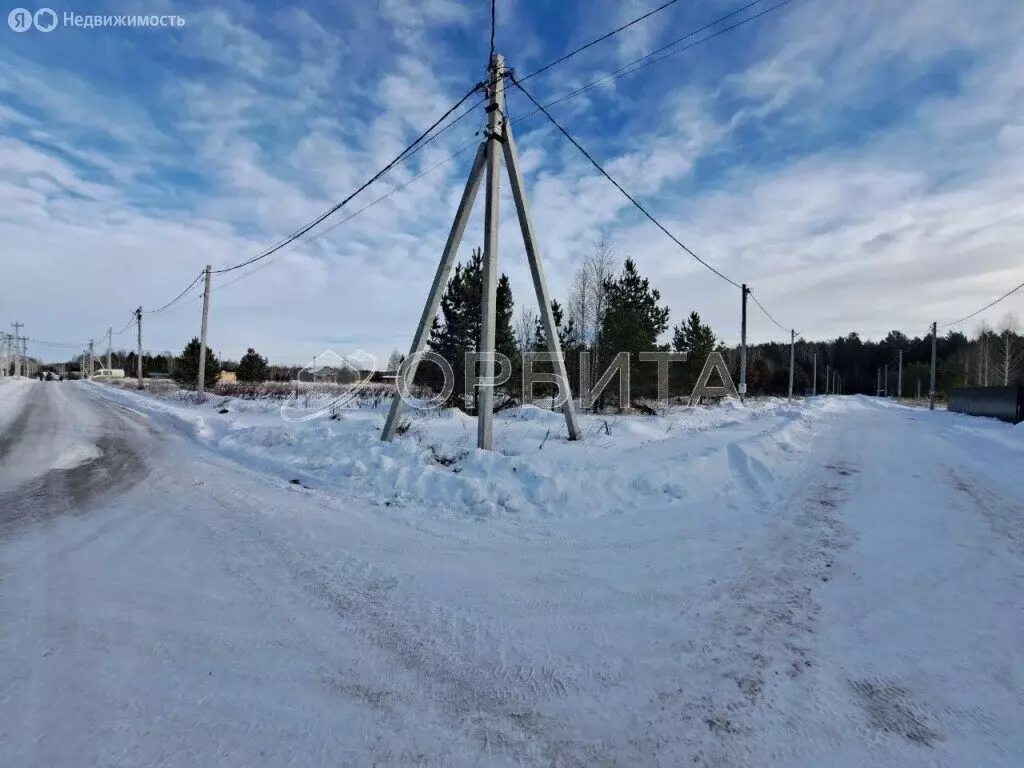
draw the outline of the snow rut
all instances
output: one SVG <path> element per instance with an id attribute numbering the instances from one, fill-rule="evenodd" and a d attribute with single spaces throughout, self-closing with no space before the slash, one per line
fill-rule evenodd
<path id="1" fill-rule="evenodd" d="M 764 505 L 765 514 L 777 514 L 786 508 L 794 512 L 774 525 L 768 541 L 748 555 L 742 577 L 720 589 L 708 627 L 682 646 L 685 667 L 678 678 L 691 684 L 657 691 L 648 704 L 642 732 L 660 737 L 653 749 L 657 765 L 744 766 L 763 763 L 752 719 L 758 713 L 783 721 L 796 740 L 804 741 L 812 736 L 808 732 L 792 733 L 806 727 L 786 714 L 791 708 L 786 699 L 802 687 L 801 680 L 816 664 L 812 643 L 819 606 L 814 593 L 829 582 L 837 557 L 848 545 L 848 536 L 837 513 L 849 491 L 850 480 L 858 471 L 852 464 L 839 463 L 826 466 L 824 479 L 816 467 L 807 485 L 795 484 L 798 490 L 787 499 L 775 499 Z M 736 453 L 730 452 L 730 458 L 746 467 Z"/>
<path id="2" fill-rule="evenodd" d="M 323 666 L 321 675 L 324 687 L 386 713 L 401 707 L 432 712 L 488 753 L 497 753 L 518 763 L 550 762 L 549 755 L 596 754 L 590 742 L 578 743 L 568 736 L 569 722 L 543 713 L 553 703 L 566 700 L 581 690 L 578 681 L 554 660 L 531 655 L 505 626 L 493 624 L 482 617 L 457 613 L 439 602 L 422 600 L 415 581 L 400 578 L 363 559 L 335 551 L 329 558 L 311 556 L 312 548 L 293 548 L 267 527 L 254 521 L 232 496 L 213 491 L 220 506 L 233 511 L 230 531 L 211 529 L 233 574 L 257 586 L 260 578 L 251 572 L 251 563 L 274 561 L 286 570 L 291 587 L 311 597 L 337 618 L 341 632 L 336 642 L 349 647 L 368 646 L 388 659 L 372 672 L 354 670 L 346 660 L 331 661 L 339 654 L 319 643 Z M 278 604 L 293 599 L 280 592 L 266 597 Z M 561 758 L 557 764 L 573 765 L 575 759 Z M 593 764 L 589 758 L 578 765 Z"/>

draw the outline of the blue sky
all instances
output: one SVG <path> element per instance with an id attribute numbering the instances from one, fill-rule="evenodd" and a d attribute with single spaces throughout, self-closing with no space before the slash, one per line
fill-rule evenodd
<path id="1" fill-rule="evenodd" d="M 553 114 L 682 240 L 733 279 L 747 282 L 778 320 L 818 339 L 854 330 L 877 338 L 893 328 L 919 334 L 930 321 L 959 318 L 1020 282 L 1024 219 L 1024 5 L 1014 0 L 796 1 L 778 11 L 552 108 Z M 22 320 L 31 338 L 77 342 L 123 326 L 133 306 L 156 307 L 176 295 L 206 263 L 224 267 L 253 255 L 347 195 L 483 77 L 487 53 L 488 0 L 369 0 L 357 3 L 154 3 L 52 7 L 59 14 L 178 14 L 183 28 L 0 31 L 0 226 L 3 322 Z M 431 167 L 431 173 L 311 243 L 287 250 L 234 284 L 235 272 L 215 281 L 210 336 L 215 350 L 235 358 L 250 344 L 278 359 L 303 360 L 328 347 L 347 354 L 360 347 L 381 356 L 407 346 L 440 253 L 484 117 L 480 109 L 351 203 L 353 211 Z M 564 297 L 581 254 L 606 235 L 622 259 L 629 254 L 661 290 L 676 323 L 696 308 L 729 343 L 738 339 L 738 291 L 702 269 L 631 208 L 539 115 L 514 124 L 552 293 Z M 497 46 L 521 75 L 658 4 L 654 2 L 498 0 Z M 686 0 L 527 83 L 544 101 L 559 97 L 745 4 L 742 0 Z M 146 348 L 176 350 L 199 328 L 197 291 L 170 310 L 146 319 Z M 510 275 L 518 304 L 534 304 L 508 189 L 502 200 L 501 269 Z M 752 309 L 751 339 L 781 339 L 786 335 Z M 462 248 L 482 244 L 479 204 Z M 984 317 L 995 324 L 1008 309 L 1024 313 L 1016 296 Z M 521 94 L 511 93 L 508 110 L 513 117 L 531 110 Z M 770 0 L 734 17 L 735 22 L 775 4 Z"/>

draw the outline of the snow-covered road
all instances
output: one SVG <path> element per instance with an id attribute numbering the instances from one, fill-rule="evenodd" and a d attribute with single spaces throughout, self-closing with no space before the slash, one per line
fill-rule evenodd
<path id="1" fill-rule="evenodd" d="M 823 398 L 756 418 L 721 418 L 713 428 L 624 451 L 620 462 L 637 462 L 636 508 L 627 508 L 620 485 L 600 516 L 444 516 L 370 502 L 359 477 L 313 491 L 291 483 L 266 463 L 233 461 L 135 396 L 75 383 L 0 381 L 0 765 L 5 766 L 624 766 L 1021 766 L 1024 757 L 1024 428 L 850 398 Z M 612 460 L 604 453 L 594 483 L 611 491 Z M 557 503 L 576 486 L 566 480 Z"/>

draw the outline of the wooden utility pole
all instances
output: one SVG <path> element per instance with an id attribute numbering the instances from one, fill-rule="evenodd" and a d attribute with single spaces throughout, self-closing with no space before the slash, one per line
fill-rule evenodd
<path id="1" fill-rule="evenodd" d="M 930 401 L 930 410 L 934 410 L 936 390 L 936 366 L 937 344 L 937 323 L 933 321 L 932 330 L 932 347 L 930 377 L 930 389 L 929 393 Z"/>
<path id="2" fill-rule="evenodd" d="M 211 280 L 211 266 L 207 265 L 205 269 L 205 285 L 203 297 L 203 307 L 202 314 L 197 386 L 197 398 L 200 403 L 204 401 L 205 393 L 205 361 L 208 318 Z"/>
<path id="3" fill-rule="evenodd" d="M 21 376 L 22 366 L 22 359 L 21 350 L 19 347 L 19 335 L 20 329 L 24 327 L 23 323 L 15 322 L 10 324 L 14 327 L 14 376 Z"/>
<path id="4" fill-rule="evenodd" d="M 143 311 L 141 305 L 136 309 L 137 333 L 137 389 L 141 390 L 144 389 L 143 380 L 142 351 L 142 317 Z"/>
<path id="5" fill-rule="evenodd" d="M 108 376 L 112 377 L 112 373 L 109 372 L 112 370 L 112 327 L 108 327 L 108 345 L 107 364 Z"/>
<path id="6" fill-rule="evenodd" d="M 749 290 L 744 282 L 741 287 L 741 334 L 740 357 L 740 381 L 738 391 L 742 402 L 747 394 L 747 344 L 746 337 L 747 315 L 747 298 Z"/>
<path id="7" fill-rule="evenodd" d="M 90 339 L 89 344 L 89 353 L 88 351 L 89 359 L 88 364 L 89 374 L 89 378 L 93 378 L 95 369 L 94 366 L 95 355 L 94 350 L 94 343 L 93 339 Z"/>
<path id="8" fill-rule="evenodd" d="M 788 400 L 792 401 L 793 397 L 794 377 L 795 355 L 795 330 L 791 330 L 791 349 L 789 373 L 789 381 Z"/>
<path id="9" fill-rule="evenodd" d="M 899 351 L 897 384 L 897 399 L 902 400 L 902 385 L 903 363 L 903 351 L 901 348 Z"/>
<path id="10" fill-rule="evenodd" d="M 480 145 L 410 349 L 397 381 L 399 385 L 381 436 L 381 440 L 390 441 L 395 437 L 405 405 L 402 382 L 412 382 L 425 347 L 432 321 L 437 313 L 446 283 L 454 263 L 481 180 L 486 176 L 484 249 L 482 282 L 479 395 L 475 398 L 478 418 L 477 446 L 490 451 L 493 440 L 493 421 L 499 208 L 501 156 L 504 156 L 545 335 L 555 374 L 566 388 L 569 384 L 536 238 L 530 218 L 524 183 L 513 134 L 504 116 L 504 80 L 507 74 L 502 56 L 494 53 L 490 62 L 488 83 L 489 103 L 487 108 L 488 120 L 485 139 Z M 578 441 L 582 435 L 576 417 L 571 391 L 566 389 L 563 407 L 569 439 Z"/>

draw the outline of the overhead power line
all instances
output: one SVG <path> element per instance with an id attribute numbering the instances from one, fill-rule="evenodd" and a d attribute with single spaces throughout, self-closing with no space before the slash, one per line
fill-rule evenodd
<path id="1" fill-rule="evenodd" d="M 792 329 L 785 327 L 774 318 L 764 307 L 759 301 L 752 291 L 748 289 L 748 294 L 754 302 L 755 304 L 768 319 L 783 331 L 790 332 Z"/>
<path id="2" fill-rule="evenodd" d="M 323 213 L 273 246 L 251 258 L 232 266 L 212 271 L 218 275 L 236 270 L 266 258 L 305 234 L 338 211 L 359 194 L 378 180 L 404 159 L 411 155 L 430 133 L 456 111 L 475 93 L 483 86 L 477 84 L 389 163 L 376 173 L 366 182 L 340 202 L 332 206 Z"/>
<path id="3" fill-rule="evenodd" d="M 151 315 L 164 311 L 168 309 L 182 299 L 199 281 L 203 279 L 205 272 L 200 272 L 190 284 L 173 299 L 160 307 L 156 309 L 142 312 L 144 313 L 142 314 Z"/>
<path id="4" fill-rule="evenodd" d="M 87 341 L 77 343 L 59 342 L 47 341 L 30 338 L 23 339 L 28 343 L 43 346 L 53 347 L 80 348 L 88 347 L 89 342 Z"/>
<path id="5" fill-rule="evenodd" d="M 972 313 L 958 320 L 937 325 L 938 327 L 943 328 L 959 324 L 974 317 L 999 303 L 1024 287 L 1024 281 L 1022 283 L 988 304 Z"/>
<path id="6" fill-rule="evenodd" d="M 635 60 L 612 72 L 545 104 L 546 108 L 576 97 L 599 86 L 621 78 L 697 46 L 790 4 L 794 0 L 784 0 L 753 15 L 680 48 L 668 52 L 661 56 L 657 55 L 753 7 L 763 0 L 755 0 L 747 4 Z M 536 110 L 510 119 L 514 121 L 523 120 L 536 114 L 541 110 Z"/>
<path id="7" fill-rule="evenodd" d="M 646 13 L 595 39 L 588 42 L 556 60 L 521 78 L 520 82 L 524 82 L 562 63 L 584 51 L 643 21 L 680 1 L 678 0 L 668 0 L 668 1 Z M 494 48 L 492 39 L 492 55 Z"/>
<path id="8" fill-rule="evenodd" d="M 496 16 L 496 0 L 491 0 L 491 13 L 490 36 L 490 55 L 488 60 L 489 62 L 493 60 L 495 52 L 495 38 Z"/>
<path id="9" fill-rule="evenodd" d="M 472 141 L 462 146 L 443 160 L 430 167 L 411 179 L 387 192 L 356 211 L 319 231 L 304 241 L 306 245 L 315 241 L 342 225 L 362 214 L 369 209 L 408 187 L 434 171 L 451 162 L 459 156 L 477 145 L 477 140 L 473 139 Z M 212 291 L 220 290 L 228 287 L 253 274 L 273 262 L 273 260 L 263 262 L 226 283 L 212 287 Z"/>
<path id="10" fill-rule="evenodd" d="M 570 133 L 557 122 L 554 118 L 522 85 L 512 73 L 511 78 L 513 82 L 523 93 L 548 119 L 563 136 L 579 150 L 581 154 L 647 218 L 674 242 L 697 261 L 719 277 L 737 288 L 742 287 L 696 254 L 663 225 L 640 203 L 620 185 L 580 144 Z"/>
<path id="11" fill-rule="evenodd" d="M 128 322 L 122 329 L 118 331 L 111 334 L 115 336 L 122 334 L 136 322 L 135 312 L 133 310 L 130 314 L 131 316 Z"/>

